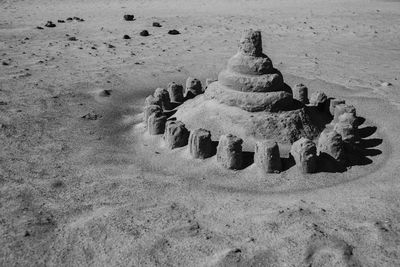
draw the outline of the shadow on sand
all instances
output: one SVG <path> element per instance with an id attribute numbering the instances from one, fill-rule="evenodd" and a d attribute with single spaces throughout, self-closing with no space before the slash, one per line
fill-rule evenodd
<path id="1" fill-rule="evenodd" d="M 359 139 L 353 143 L 344 142 L 344 148 L 346 157 L 344 162 L 339 162 L 334 159 L 330 155 L 323 153 L 320 154 L 318 160 L 318 172 L 343 172 L 347 170 L 347 168 L 354 166 L 364 166 L 372 163 L 373 161 L 369 157 L 376 156 L 382 154 L 381 150 L 374 148 L 382 144 L 383 140 L 379 138 L 374 138 L 366 139 L 375 133 L 378 127 L 368 126 L 358 129 L 358 135 Z M 365 122 L 365 119 L 359 116 L 359 126 Z"/>

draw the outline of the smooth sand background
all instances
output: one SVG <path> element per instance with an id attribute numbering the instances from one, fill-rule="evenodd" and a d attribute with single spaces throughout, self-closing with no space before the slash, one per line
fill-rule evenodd
<path id="1" fill-rule="evenodd" d="M 200 266 L 205 265 L 236 266 L 400 266 L 399 128 L 400 79 L 400 3 L 396 1 L 327 1 L 323 0 L 247 1 L 4 1 L 0 2 L 0 70 L 0 244 L 0 266 Z M 359 115 L 366 118 L 366 127 L 378 127 L 369 137 L 371 164 L 353 167 L 347 173 L 321 173 L 312 177 L 302 177 L 293 169 L 267 178 L 253 177 L 252 166 L 240 173 L 221 170 L 212 159 L 202 162 L 187 162 L 184 150 L 167 154 L 159 140 L 143 137 L 139 123 L 143 97 L 171 81 L 183 82 L 187 77 L 214 78 L 234 53 L 242 31 L 248 28 L 261 29 L 264 51 L 282 72 L 289 86 L 303 81 L 312 90 L 324 90 L 329 96 L 341 97 L 356 106 Z M 58 24 L 56 19 L 79 16 L 86 21 Z M 292 182 L 297 174 L 305 186 L 309 181 L 318 182 L 302 188 Z M 126 23 L 121 16 L 131 13 L 135 15 L 136 21 Z M 97 121 L 80 118 L 90 112 L 99 115 Z M 55 22 L 57 27 L 38 30 L 48 20 Z M 105 89 L 112 89 L 111 97 L 101 97 L 98 93 Z M 139 31 L 149 29 L 150 37 L 140 37 Z M 166 33 L 175 28 L 182 34 L 173 36 Z M 161 22 L 162 28 L 151 27 L 153 21 Z M 122 40 L 123 34 L 129 34 L 132 40 Z M 78 41 L 68 41 L 74 35 Z M 388 81 L 392 86 L 381 86 Z"/>

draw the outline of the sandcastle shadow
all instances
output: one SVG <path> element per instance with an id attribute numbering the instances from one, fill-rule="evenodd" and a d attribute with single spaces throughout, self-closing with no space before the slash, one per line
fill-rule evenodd
<path id="1" fill-rule="evenodd" d="M 347 157 L 347 163 L 348 167 L 360 165 L 361 166 L 370 164 L 374 161 L 372 159 L 368 158 L 382 154 L 381 150 L 375 148 L 383 143 L 383 139 L 379 138 L 375 138 L 365 139 L 372 135 L 377 131 L 377 126 L 366 126 L 358 129 L 359 140 L 353 144 L 345 144 L 345 149 Z M 366 120 L 366 119 L 362 117 L 358 117 L 358 123 L 360 127 Z"/>
<path id="2" fill-rule="evenodd" d="M 212 141 L 211 144 L 211 155 L 209 156 L 213 157 L 212 156 L 216 155 L 217 151 L 217 146 L 218 148 L 219 141 Z"/>
<path id="3" fill-rule="evenodd" d="M 357 143 L 353 145 L 349 144 L 345 144 L 345 149 L 347 156 L 347 162 L 348 167 L 360 165 L 361 166 L 370 164 L 374 161 L 368 157 L 376 156 L 382 154 L 381 150 L 373 148 L 381 144 L 384 141 L 381 139 L 374 138 L 372 139 L 362 139 Z"/>
<path id="4" fill-rule="evenodd" d="M 243 151 L 245 152 L 242 152 L 243 161 L 240 170 L 244 169 L 248 167 L 254 163 L 254 152 L 247 151 Z"/>
<path id="5" fill-rule="evenodd" d="M 330 155 L 326 153 L 320 153 L 320 154 L 317 159 L 317 168 L 316 172 L 321 172 L 338 173 L 342 173 L 346 171 L 346 165 L 337 161 L 337 160 Z"/>
<path id="6" fill-rule="evenodd" d="M 169 119 L 167 120 L 176 120 L 176 118 L 171 118 L 176 112 L 177 110 L 175 109 L 173 110 L 165 110 L 163 111 L 164 115 Z"/>
<path id="7" fill-rule="evenodd" d="M 331 156 L 325 153 L 321 153 L 318 158 L 318 172 L 344 172 L 347 168 L 355 166 L 363 166 L 368 165 L 373 163 L 373 161 L 370 157 L 376 156 L 382 154 L 381 150 L 373 148 L 380 145 L 383 143 L 383 140 L 379 138 L 372 138 L 370 139 L 361 139 L 357 142 L 353 144 L 351 143 L 344 143 L 344 149 L 346 157 L 345 160 L 346 164 L 340 163 Z"/>
<path id="8" fill-rule="evenodd" d="M 290 156 L 286 158 L 281 158 L 282 166 L 282 171 L 286 171 L 294 166 L 295 166 L 295 161 L 292 155 L 288 155 Z"/>
<path id="9" fill-rule="evenodd" d="M 360 128 L 358 133 L 360 138 L 366 138 L 372 135 L 376 132 L 377 128 L 376 126 L 367 126 L 363 128 Z"/>
<path id="10" fill-rule="evenodd" d="M 359 142 L 359 147 L 365 149 L 372 148 L 378 146 L 383 143 L 383 139 L 377 138 L 373 138 L 369 139 L 361 139 Z"/>
<path id="11" fill-rule="evenodd" d="M 333 116 L 325 112 L 321 112 L 320 108 L 316 106 L 306 106 L 304 107 L 306 112 L 309 116 L 315 126 L 319 128 L 321 132 L 324 128 L 325 130 L 326 125 L 332 122 Z"/>
<path id="12" fill-rule="evenodd" d="M 363 166 L 368 165 L 373 163 L 373 159 L 368 158 L 382 154 L 381 150 L 375 148 L 383 143 L 383 139 L 378 138 L 374 138 L 366 139 L 377 131 L 377 127 L 373 126 L 367 126 L 358 129 L 358 140 L 353 143 L 344 142 L 345 159 L 345 163 L 341 163 L 336 160 L 331 156 L 325 153 L 321 153 L 318 157 L 318 172 L 338 172 L 340 173 L 346 171 L 348 167 L 357 166 Z M 361 116 L 357 117 L 357 123 L 359 127 L 367 120 Z"/>

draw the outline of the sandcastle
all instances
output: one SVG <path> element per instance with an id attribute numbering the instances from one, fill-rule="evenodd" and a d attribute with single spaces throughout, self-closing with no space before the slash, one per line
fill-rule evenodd
<path id="1" fill-rule="evenodd" d="M 320 91 L 314 91 L 308 99 L 308 88 L 303 84 L 296 85 L 293 90 L 285 84 L 282 74 L 274 67 L 270 58 L 263 53 L 261 35 L 259 31 L 247 30 L 240 41 L 238 52 L 228 60 L 227 67 L 219 73 L 217 81 L 207 80 L 207 86 L 204 90 L 199 79 L 189 77 L 186 82 L 186 87 L 174 82 L 170 83 L 168 89 L 156 88 L 154 95 L 146 97 L 144 112 L 144 121 L 150 135 L 162 135 L 169 150 L 187 146 L 190 156 L 194 159 L 206 159 L 216 155 L 216 161 L 225 168 L 239 170 L 243 168 L 243 148 L 254 152 L 254 165 L 265 174 L 282 172 L 285 167 L 281 158 L 279 144 L 289 147 L 291 158 L 301 173 L 314 173 L 320 171 L 319 165 L 329 164 L 341 170 L 346 167 L 347 161 L 346 153 L 353 153 L 359 140 L 358 131 L 359 119 L 353 106 L 347 105 L 344 100 L 330 98 Z M 213 140 L 219 140 L 218 146 L 214 147 Z"/>
<path id="2" fill-rule="evenodd" d="M 273 65 L 271 59 L 262 52 L 262 40 L 260 31 L 246 30 L 239 42 L 239 47 L 237 53 L 229 59 L 226 68 L 219 73 L 217 81 L 209 83 L 203 95 L 185 103 L 177 109 L 175 117 L 183 122 L 190 128 L 201 127 L 210 130 L 213 134 L 219 135 L 231 133 L 243 139 L 245 147 L 253 146 L 258 139 L 269 139 L 273 138 L 277 141 L 283 143 L 291 143 L 303 136 L 313 139 L 319 135 L 329 118 L 326 114 L 317 112 L 313 109 L 305 108 L 305 104 L 308 103 L 307 88 L 303 86 L 299 91 L 301 96 L 300 100 L 293 98 L 293 93 L 290 87 L 284 83 L 283 75 Z"/>

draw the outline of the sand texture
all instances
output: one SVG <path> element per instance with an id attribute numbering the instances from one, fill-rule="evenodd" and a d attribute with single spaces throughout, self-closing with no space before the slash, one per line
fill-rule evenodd
<path id="1" fill-rule="evenodd" d="M 400 1 L 374 0 L 323 1 L 319 0 L 251 1 L 159 0 L 95 0 L 38 0 L 32 1 L 0 0 L 0 266 L 400 266 L 400 134 Z M 320 91 L 354 106 L 362 120 L 359 130 L 361 140 L 357 147 L 358 156 L 351 158 L 347 169 L 339 171 L 319 163 L 316 174 L 303 173 L 289 161 L 290 145 L 282 138 L 279 149 L 283 159 L 282 172 L 265 175 L 252 163 L 253 140 L 243 140 L 243 169 L 229 171 L 218 163 L 215 155 L 204 159 L 191 159 L 187 146 L 171 149 L 161 135 L 149 135 L 142 120 L 145 98 L 157 88 L 167 88 L 170 81 L 184 85 L 188 76 L 198 78 L 205 86 L 207 78 L 215 80 L 235 53 L 242 31 L 250 28 L 261 30 L 263 37 L 263 51 L 283 75 L 285 83 L 291 87 L 301 83 L 309 88 L 309 94 Z M 247 66 L 252 71 L 267 72 L 269 61 Z M 244 111 L 227 106 L 217 117 L 221 118 Z M 199 118 L 184 123 L 190 131 L 202 123 Z M 240 127 L 233 133 L 241 138 L 248 137 L 247 128 Z M 206 95 L 201 95 L 182 104 L 198 103 Z M 222 133 L 212 133 L 213 142 L 217 141 Z M 134 14 L 133 20 L 124 20 L 125 14 Z M 210 107 L 215 107 L 215 100 L 207 100 Z M 215 123 L 221 128 L 225 120 Z M 140 33 L 148 30 L 148 37 Z"/>

